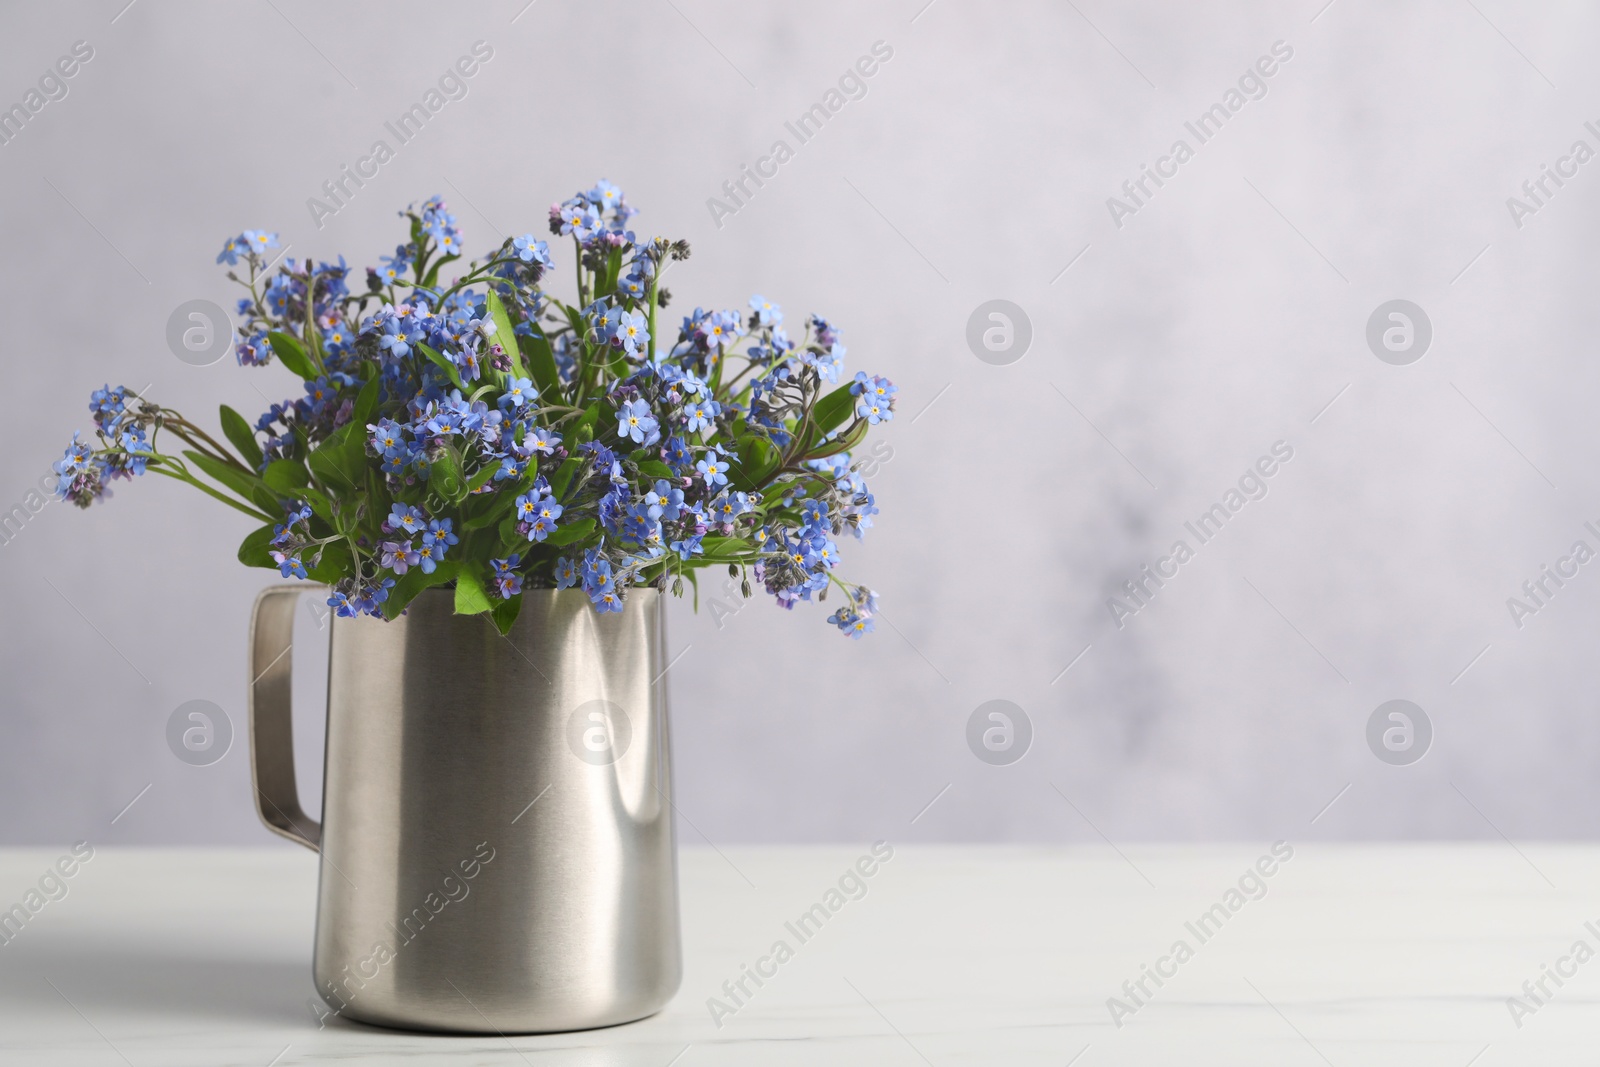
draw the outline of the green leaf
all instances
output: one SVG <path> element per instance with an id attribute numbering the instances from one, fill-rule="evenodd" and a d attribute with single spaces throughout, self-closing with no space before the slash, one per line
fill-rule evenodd
<path id="1" fill-rule="evenodd" d="M 542 394 L 546 396 L 556 396 L 560 394 L 561 385 L 558 370 L 548 341 L 545 337 L 521 336 L 517 341 L 529 365 L 533 381 Z"/>
<path id="2" fill-rule="evenodd" d="M 334 518 L 331 503 L 328 497 L 314 488 L 306 487 L 299 490 L 296 495 L 310 507 L 315 515 L 327 522 L 330 526 L 334 526 Z"/>
<path id="3" fill-rule="evenodd" d="M 231 490 L 241 498 L 254 504 L 270 515 L 279 509 L 280 505 L 276 496 L 261 479 L 196 451 L 185 450 L 183 455 L 209 477 Z"/>
<path id="4" fill-rule="evenodd" d="M 499 602 L 493 609 L 492 613 L 494 622 L 497 628 L 503 636 L 508 634 L 518 616 L 524 598 L 520 594 L 509 599 Z"/>
<path id="5" fill-rule="evenodd" d="M 472 615 L 491 611 L 493 606 L 482 583 L 473 569 L 469 568 L 457 571 L 454 610 L 457 615 Z"/>
<path id="6" fill-rule="evenodd" d="M 383 603 L 382 608 L 385 617 L 392 620 L 424 590 L 444 584 L 456 578 L 461 562 L 454 560 L 448 560 L 438 564 L 431 574 L 424 573 L 419 567 L 414 567 L 398 580 L 396 585 L 391 589 L 389 598 Z"/>
<path id="7" fill-rule="evenodd" d="M 640 473 L 652 478 L 676 481 L 677 477 L 674 471 L 665 463 L 655 460 L 644 460 L 636 463 Z"/>
<path id="8" fill-rule="evenodd" d="M 284 366 L 303 379 L 310 380 L 318 378 L 318 371 L 299 340 L 293 336 L 284 332 L 274 331 L 269 333 L 268 338 L 275 353 Z"/>
<path id="9" fill-rule="evenodd" d="M 850 392 L 850 385 L 841 385 L 818 401 L 813 412 L 814 440 L 818 440 L 841 425 L 854 410 L 855 398 Z"/>
<path id="10" fill-rule="evenodd" d="M 310 477 L 303 464 L 295 460 L 279 459 L 269 464 L 262 477 L 266 484 L 275 491 L 287 496 L 297 495 L 299 490 L 309 485 Z"/>
<path id="11" fill-rule="evenodd" d="M 453 450 L 445 449 L 433 463 L 429 473 L 428 484 L 430 489 L 452 503 L 458 502 L 466 496 L 467 484 Z"/>
<path id="12" fill-rule="evenodd" d="M 429 361 L 433 363 L 446 373 L 457 389 L 465 390 L 465 386 L 460 378 L 458 369 L 453 362 L 441 353 L 429 346 L 419 342 L 417 347 Z"/>
<path id="13" fill-rule="evenodd" d="M 367 469 L 366 492 L 366 522 L 375 535 L 377 525 L 390 513 L 394 501 L 386 479 L 380 471 L 369 465 Z"/>
<path id="14" fill-rule="evenodd" d="M 226 405 L 220 407 L 220 420 L 224 434 L 248 465 L 253 469 L 259 469 L 262 463 L 263 455 L 250 424 L 237 411 Z"/>
<path id="15" fill-rule="evenodd" d="M 527 371 L 523 363 L 519 344 L 515 334 L 507 311 L 494 290 L 490 289 L 485 297 L 488 314 L 497 327 L 492 342 L 501 344 L 512 364 L 516 377 L 528 377 Z"/>
<path id="16" fill-rule="evenodd" d="M 365 484 L 366 457 L 364 436 L 354 434 L 355 424 L 349 423 L 337 430 L 313 450 L 307 460 L 311 473 L 327 487 L 340 495 L 353 494 Z"/>
<path id="17" fill-rule="evenodd" d="M 269 543 L 274 535 L 275 527 L 272 523 L 252 531 L 240 544 L 237 555 L 240 562 L 246 566 L 267 568 L 277 570 L 279 566 L 273 562 L 269 554 Z"/>
<path id="18" fill-rule="evenodd" d="M 471 478 L 468 489 L 475 492 L 490 482 L 499 469 L 498 465 L 491 462 Z"/>
<path id="19" fill-rule="evenodd" d="M 459 254 L 447 254 L 434 262 L 422 282 L 422 288 L 431 289 L 436 286 L 438 274 L 441 267 L 460 258 Z"/>
<path id="20" fill-rule="evenodd" d="M 581 520 L 559 527 L 549 535 L 543 543 L 549 546 L 560 547 L 581 539 L 591 533 L 597 525 L 595 519 L 590 518 Z"/>
<path id="21" fill-rule="evenodd" d="M 850 451 L 857 447 L 867 435 L 870 425 L 866 420 L 860 420 L 855 425 L 855 429 L 841 437 L 820 444 L 804 456 L 808 460 L 826 458 L 844 452 Z"/>
<path id="22" fill-rule="evenodd" d="M 556 499 L 560 500 L 563 496 L 572 479 L 582 465 L 583 459 L 577 456 L 572 456 L 565 460 L 550 481 L 552 493 Z"/>
<path id="23" fill-rule="evenodd" d="M 374 374 L 361 389 L 354 406 L 351 424 L 364 429 L 374 415 L 379 401 L 380 381 Z"/>
<path id="24" fill-rule="evenodd" d="M 574 340 L 581 343 L 587 334 L 587 328 L 580 308 L 565 305 L 563 309 L 574 336 Z"/>
<path id="25" fill-rule="evenodd" d="M 573 448 L 594 438 L 604 401 L 597 401 L 587 407 L 584 412 L 573 425 L 569 435 L 570 443 Z"/>
<path id="26" fill-rule="evenodd" d="M 312 581 L 331 586 L 353 573 L 352 557 L 347 543 L 343 541 L 335 541 L 327 544 L 322 547 L 320 560 L 313 566 L 308 564 L 308 577 Z"/>
<path id="27" fill-rule="evenodd" d="M 493 495 L 494 503 L 488 510 L 465 521 L 462 527 L 463 531 L 471 531 L 486 528 L 499 522 L 515 505 L 514 495 L 505 490 Z"/>
<path id="28" fill-rule="evenodd" d="M 734 479 L 740 489 L 749 491 L 761 487 L 771 475 L 781 460 L 781 456 L 764 437 L 751 435 L 740 439 L 737 448 L 741 460 L 732 464 Z"/>

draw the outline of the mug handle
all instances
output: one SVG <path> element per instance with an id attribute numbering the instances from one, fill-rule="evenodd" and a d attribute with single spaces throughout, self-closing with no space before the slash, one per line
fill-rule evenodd
<path id="1" fill-rule="evenodd" d="M 321 827 L 302 810 L 298 797 L 293 760 L 291 704 L 293 621 L 300 594 L 308 588 L 307 584 L 269 586 L 259 594 L 253 605 L 250 629 L 250 659 L 249 722 L 252 780 L 258 814 L 269 830 L 316 851 L 320 851 Z"/>

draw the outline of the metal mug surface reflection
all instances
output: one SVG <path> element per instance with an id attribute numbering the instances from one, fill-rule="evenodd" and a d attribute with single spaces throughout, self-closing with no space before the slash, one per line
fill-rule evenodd
<path id="1" fill-rule="evenodd" d="M 620 613 L 598 615 L 581 591 L 531 590 L 509 635 L 501 636 L 485 616 L 455 616 L 450 591 L 425 590 L 396 621 L 337 617 L 331 624 L 323 814 L 320 825 L 301 811 L 293 773 L 290 702 L 293 614 L 304 585 L 268 588 L 255 603 L 251 632 L 251 744 L 257 808 L 269 829 L 322 853 L 313 973 L 318 991 L 336 1014 L 391 1027 L 480 1033 L 564 1031 L 623 1023 L 658 1012 L 679 987 L 681 959 L 666 693 L 662 594 L 634 589 Z"/>

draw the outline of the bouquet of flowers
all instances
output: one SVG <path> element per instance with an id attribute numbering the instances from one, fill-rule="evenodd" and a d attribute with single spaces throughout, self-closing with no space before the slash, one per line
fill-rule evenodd
<path id="1" fill-rule="evenodd" d="M 503 633 L 512 627 L 525 589 L 580 587 L 599 612 L 620 611 L 629 588 L 648 584 L 681 595 L 703 567 L 726 567 L 747 598 L 757 582 L 783 606 L 826 597 L 832 584 L 844 601 L 827 620 L 853 638 L 872 630 L 876 594 L 835 577 L 841 534 L 863 535 L 878 507 L 850 456 L 873 426 L 893 417 L 895 385 L 862 372 L 841 383 L 844 349 L 835 326 L 812 314 L 792 338 L 778 306 L 757 295 L 746 312 L 693 310 L 669 336 L 657 331 L 671 294 L 661 283 L 669 267 L 690 257 L 685 241 L 639 240 L 627 226 L 636 213 L 616 186 L 604 181 L 550 209 L 550 233 L 571 239 L 577 300 L 566 304 L 543 288 L 556 263 L 548 243 L 529 235 L 508 239 L 489 258 L 462 262 L 457 220 L 438 197 L 402 212 L 410 237 L 352 290 L 347 264 L 288 259 L 271 271 L 276 234 L 250 230 L 228 240 L 217 260 L 248 293 L 238 303 L 237 359 L 248 367 L 278 362 L 304 380 L 304 395 L 274 405 L 253 424 L 228 406 L 220 408 L 222 443 L 178 413 L 118 385 L 93 392 L 94 442 L 74 439 L 57 465 L 59 495 L 84 508 L 109 494 L 109 482 L 150 472 L 184 481 L 262 522 L 238 548 L 241 562 L 329 585 L 337 613 L 394 619 L 425 588 L 453 585 L 457 613 L 489 613 Z"/>

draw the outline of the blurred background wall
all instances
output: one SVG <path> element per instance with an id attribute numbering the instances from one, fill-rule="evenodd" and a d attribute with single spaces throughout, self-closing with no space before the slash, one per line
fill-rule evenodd
<path id="1" fill-rule="evenodd" d="M 0 507 L 23 506 L 0 545 L 0 842 L 273 843 L 252 812 L 244 730 L 247 609 L 270 576 L 233 559 L 249 521 L 175 484 L 148 477 L 86 513 L 28 495 L 87 415 L 90 389 L 122 382 L 206 422 L 221 401 L 253 414 L 299 388 L 281 367 L 188 366 L 166 347 L 167 316 L 187 299 L 234 300 L 214 254 L 243 227 L 276 230 L 294 254 L 372 264 L 403 238 L 397 208 L 441 193 L 480 254 L 509 234 L 543 233 L 548 205 L 606 176 L 641 209 L 637 230 L 689 239 L 695 252 L 672 283 L 680 305 L 741 307 L 753 291 L 842 327 L 850 366 L 892 376 L 901 396 L 873 482 L 883 514 L 863 545 L 846 544 L 845 574 L 880 590 L 884 622 L 868 641 L 843 641 L 814 606 L 786 616 L 761 598 L 730 614 L 673 604 L 671 684 L 683 839 L 731 842 L 1392 838 L 1591 838 L 1600 828 L 1596 683 L 1600 564 L 1559 563 L 1600 521 L 1592 287 L 1600 171 L 1573 143 L 1600 151 L 1598 13 L 1582 5 L 1449 0 L 1262 3 L 959 2 L 752 4 L 713 0 L 355 5 L 112 1 L 6 7 L 0 45 L 0 105 L 18 102 L 80 40 L 93 54 L 0 150 L 0 292 L 6 327 Z M 295 646 L 302 774 L 315 806 L 325 631 L 309 597 Z M 188 700 L 213 701 L 232 719 L 233 748 L 209 767 L 183 764 L 167 748 L 167 719 Z M 480 40 L 493 56 L 403 147 L 385 130 Z M 382 138 L 396 155 L 319 229 L 306 202 Z M 991 299 L 1020 307 L 1032 341 L 997 353 L 969 343 L 969 318 Z M 890 54 L 805 144 L 787 129 L 875 47 Z M 1393 299 L 1413 302 L 1432 332 L 1397 352 L 1368 344 L 1368 319 Z M 995 699 L 1020 707 L 1009 764 L 968 741 L 974 710 Z M 731 214 L 707 205 L 781 138 L 794 154 Z M 1368 742 L 1375 708 L 1412 701 L 1410 756 Z M 1547 565 L 1578 572 L 1531 602 L 1521 588 Z M 1204 543 L 1185 527 L 1220 502 L 1228 519 Z M 1240 478 L 1278 447 L 1271 478 Z M 1162 563 L 1181 539 L 1193 558 Z"/>

